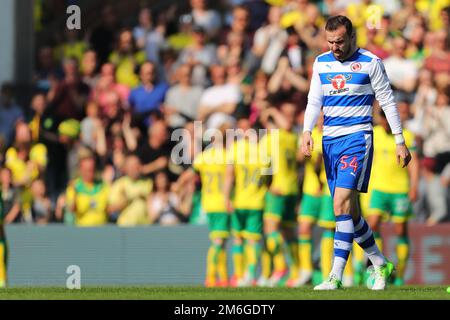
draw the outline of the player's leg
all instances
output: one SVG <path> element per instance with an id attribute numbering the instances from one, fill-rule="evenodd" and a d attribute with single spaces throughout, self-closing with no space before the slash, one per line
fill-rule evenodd
<path id="1" fill-rule="evenodd" d="M 344 269 L 352 246 L 354 235 L 354 227 L 351 212 L 351 204 L 356 198 L 357 194 L 355 190 L 348 189 L 337 187 L 334 191 L 333 203 L 335 216 L 336 216 L 336 225 L 334 237 L 334 258 L 332 268 L 329 277 L 321 284 L 315 287 L 316 290 L 331 290 L 336 289 L 342 286 L 342 278 Z"/>
<path id="2" fill-rule="evenodd" d="M 233 260 L 233 264 L 234 270 L 230 285 L 234 287 L 237 286 L 239 281 L 242 281 L 244 274 L 244 241 L 243 234 L 245 223 L 245 212 L 240 210 L 236 209 L 233 213 L 231 217 L 231 221 L 233 240 L 232 254 Z"/>
<path id="3" fill-rule="evenodd" d="M 295 209 L 296 208 L 297 196 L 295 195 L 290 195 L 285 198 L 286 200 L 284 208 L 282 220 L 282 224 L 283 236 L 286 242 L 289 271 L 289 281 L 291 285 L 299 279 L 299 262 L 298 239 L 297 235 L 298 231 L 297 215 Z"/>
<path id="4" fill-rule="evenodd" d="M 302 200 L 299 210 L 299 214 L 298 219 L 299 225 L 298 229 L 299 233 L 298 237 L 299 251 L 300 275 L 299 280 L 296 286 L 301 286 L 310 282 L 313 274 L 312 243 L 312 232 L 313 226 L 316 222 L 319 214 L 321 198 L 304 194 Z"/>
<path id="5" fill-rule="evenodd" d="M 412 205 L 409 199 L 408 194 L 394 194 L 392 197 L 393 204 L 392 213 L 392 220 L 394 223 L 397 240 L 396 247 L 397 262 L 396 269 L 395 280 L 394 285 L 404 285 L 404 277 L 410 250 L 409 243 L 408 226 L 407 222 L 409 218 L 412 213 Z"/>
<path id="6" fill-rule="evenodd" d="M 263 216 L 264 226 L 264 232 L 266 239 L 265 246 L 273 263 L 273 271 L 270 278 L 269 285 L 275 287 L 287 272 L 287 267 L 285 262 L 283 249 L 284 245 L 284 240 L 281 231 L 281 226 L 282 216 L 285 200 L 283 196 L 271 194 L 269 191 L 266 196 L 266 208 Z"/>
<path id="7" fill-rule="evenodd" d="M 323 280 L 327 278 L 332 268 L 334 245 L 334 231 L 336 226 L 333 205 L 333 200 L 330 195 L 324 194 L 321 198 L 321 204 L 320 208 L 318 224 L 320 227 L 325 229 L 322 234 L 320 248 L 320 260 L 322 276 Z"/>
<path id="8" fill-rule="evenodd" d="M 258 256 L 260 255 L 260 242 L 262 238 L 263 224 L 263 220 L 262 218 L 263 214 L 262 210 L 246 210 L 245 218 L 244 229 L 242 233 L 245 240 L 245 246 L 244 250 L 245 254 L 245 275 L 243 280 L 241 283 L 242 286 L 254 286 L 256 283 L 256 272 L 258 260 Z"/>
<path id="9" fill-rule="evenodd" d="M 354 285 L 360 285 L 366 282 L 365 281 L 367 258 L 364 253 L 363 249 L 355 242 L 353 244 L 352 253 L 354 272 Z M 365 219 L 367 216 L 369 207 L 369 203 L 371 195 L 370 191 L 367 193 L 363 193 L 359 194 L 359 207 L 362 215 Z"/>
<path id="10" fill-rule="evenodd" d="M 230 215 L 227 213 L 208 213 L 208 221 L 210 232 L 211 245 L 208 251 L 207 262 L 207 273 L 206 286 L 226 286 L 228 282 L 227 261 L 227 257 L 225 248 L 226 240 L 229 236 L 230 224 Z"/>

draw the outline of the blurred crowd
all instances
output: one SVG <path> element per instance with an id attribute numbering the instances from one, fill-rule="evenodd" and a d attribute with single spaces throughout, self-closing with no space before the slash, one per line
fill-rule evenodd
<path id="1" fill-rule="evenodd" d="M 358 46 L 369 50 L 383 59 L 399 108 L 404 126 L 415 134 L 421 172 L 419 192 L 415 197 L 415 220 L 432 224 L 447 220 L 449 216 L 450 152 L 450 1 L 398 0 L 309 1 L 305 0 L 230 0 L 217 3 L 205 0 L 189 0 L 159 8 L 143 7 L 132 17 L 123 17 L 113 5 L 107 5 L 98 14 L 97 23 L 81 30 L 63 30 L 56 39 L 37 48 L 32 97 L 29 105 L 17 105 L 14 84 L 4 83 L 0 89 L 0 127 L 1 193 L 6 211 L 5 223 L 23 222 L 34 223 L 62 222 L 88 226 L 116 223 L 123 226 L 151 224 L 206 223 L 205 216 L 200 206 L 199 181 L 193 181 L 183 191 L 175 188 L 177 179 L 191 165 L 175 162 L 171 154 L 178 142 L 171 138 L 174 131 L 183 127 L 182 140 L 187 159 L 194 159 L 194 121 L 201 121 L 205 128 L 218 128 L 225 123 L 238 127 L 243 119 L 252 126 L 258 122 L 264 110 L 288 101 L 296 104 L 296 130 L 301 133 L 313 61 L 317 55 L 328 50 L 324 34 L 324 22 L 329 15 L 344 14 L 351 19 L 356 29 Z"/>

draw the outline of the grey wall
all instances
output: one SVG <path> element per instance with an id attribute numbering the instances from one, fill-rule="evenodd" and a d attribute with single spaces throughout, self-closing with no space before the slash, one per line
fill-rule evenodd
<path id="1" fill-rule="evenodd" d="M 164 227 L 153 226 L 144 228 L 121 228 L 114 226 L 107 226 L 100 228 L 80 228 L 58 225 L 37 227 L 18 225 L 9 225 L 6 230 L 9 247 L 9 286 L 65 286 L 68 275 L 66 271 L 69 265 L 78 265 L 81 270 L 81 285 L 138 285 L 161 284 L 202 284 L 204 280 L 206 252 L 209 244 L 207 228 L 202 226 Z"/>

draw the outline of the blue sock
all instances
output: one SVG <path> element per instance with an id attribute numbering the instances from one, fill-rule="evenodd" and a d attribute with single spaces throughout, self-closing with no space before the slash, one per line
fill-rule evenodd
<path id="1" fill-rule="evenodd" d="M 363 249 L 374 266 L 380 266 L 386 263 L 386 260 L 384 256 L 380 251 L 376 243 L 371 229 L 365 220 L 365 219 L 360 216 L 358 220 L 354 225 L 354 239 L 357 244 Z"/>
<path id="2" fill-rule="evenodd" d="M 334 237 L 334 257 L 333 266 L 331 272 L 337 279 L 341 280 L 343 272 L 349 256 L 352 246 L 354 235 L 354 227 L 351 214 L 344 214 L 336 217 L 336 229 Z"/>

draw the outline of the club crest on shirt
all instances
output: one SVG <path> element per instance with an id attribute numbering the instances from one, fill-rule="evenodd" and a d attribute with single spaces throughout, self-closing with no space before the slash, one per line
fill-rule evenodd
<path id="1" fill-rule="evenodd" d="M 338 94 L 344 92 L 349 91 L 349 88 L 345 88 L 346 82 L 350 80 L 351 80 L 352 76 L 349 74 L 340 74 L 333 76 L 333 77 L 329 75 L 327 76 L 327 80 L 331 82 L 332 85 L 335 90 L 332 90 L 328 93 L 331 95 Z"/>
<path id="2" fill-rule="evenodd" d="M 354 62 L 350 64 L 350 69 L 354 72 L 360 71 L 362 68 L 361 64 L 358 62 Z"/>

